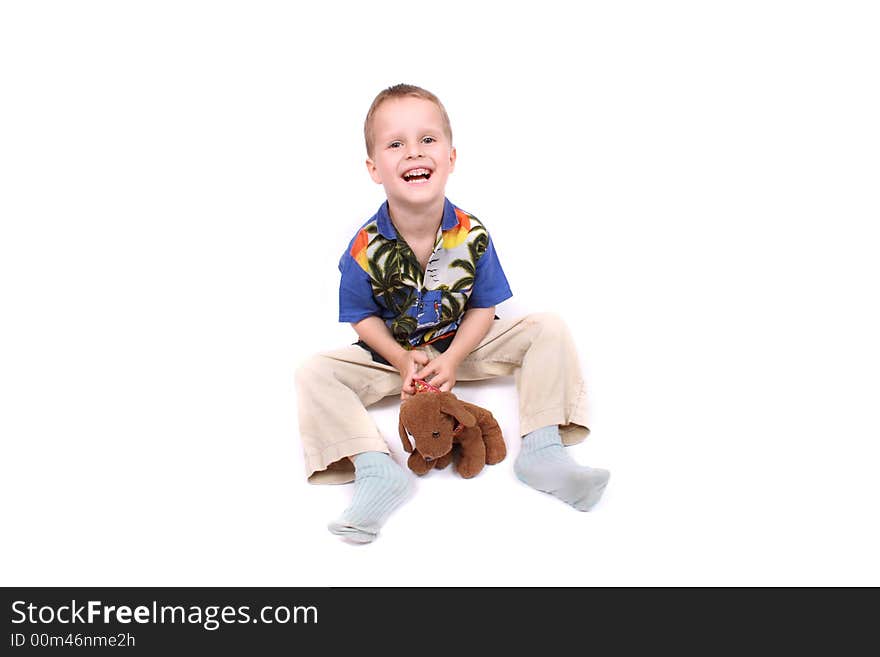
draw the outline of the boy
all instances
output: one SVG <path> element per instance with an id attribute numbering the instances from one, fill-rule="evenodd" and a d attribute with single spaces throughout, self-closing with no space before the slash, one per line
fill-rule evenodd
<path id="1" fill-rule="evenodd" d="M 330 532 L 362 544 L 374 540 L 386 519 L 408 496 L 413 477 L 391 459 L 387 445 L 365 409 L 386 396 L 400 393 L 402 399 L 414 394 L 413 379 L 426 379 L 443 391 L 450 391 L 457 380 L 474 380 L 516 374 L 523 444 L 513 467 L 519 479 L 534 488 L 552 494 L 580 510 L 588 511 L 600 498 L 609 477 L 608 471 L 576 465 L 562 445 L 578 443 L 587 436 L 584 389 L 574 345 L 564 324 L 553 315 L 536 314 L 517 320 L 495 320 L 495 306 L 512 295 L 488 231 L 477 218 L 455 206 L 445 198 L 445 184 L 457 160 L 448 116 L 438 97 L 419 87 L 399 84 L 382 91 L 373 102 L 364 124 L 368 173 L 377 184 L 382 184 L 388 199 L 358 232 L 340 260 L 340 321 L 350 322 L 361 340 L 354 346 L 313 357 L 296 372 L 301 433 L 310 483 L 356 483 L 352 502 L 339 519 L 329 525 Z"/>

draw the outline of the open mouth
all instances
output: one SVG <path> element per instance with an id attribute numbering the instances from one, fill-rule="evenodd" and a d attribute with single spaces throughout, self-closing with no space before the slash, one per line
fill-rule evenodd
<path id="1" fill-rule="evenodd" d="M 430 179 L 432 172 L 426 168 L 415 168 L 404 173 L 402 177 L 407 183 L 414 184 L 423 184 Z"/>

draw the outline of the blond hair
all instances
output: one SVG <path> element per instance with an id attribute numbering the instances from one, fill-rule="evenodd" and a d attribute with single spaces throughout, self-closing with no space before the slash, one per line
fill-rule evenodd
<path id="1" fill-rule="evenodd" d="M 451 145 L 452 141 L 452 130 L 448 115 L 443 105 L 436 95 L 420 87 L 407 84 L 396 84 L 381 91 L 374 99 L 367 114 L 364 125 L 364 136 L 368 156 L 372 158 L 374 143 L 372 132 L 372 125 L 374 116 L 381 104 L 390 99 L 409 97 L 416 97 L 432 102 L 439 108 L 443 122 L 443 128 Z"/>

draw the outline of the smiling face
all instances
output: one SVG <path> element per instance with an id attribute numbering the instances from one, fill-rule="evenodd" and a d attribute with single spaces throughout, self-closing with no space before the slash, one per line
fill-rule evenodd
<path id="1" fill-rule="evenodd" d="M 444 128 L 444 122 L 439 107 L 431 101 L 416 97 L 386 99 L 377 109 L 372 122 L 373 153 L 366 162 L 369 173 L 375 182 L 382 185 L 391 206 L 429 207 L 445 196 L 445 187 L 449 175 L 454 169 L 456 153 Z"/>

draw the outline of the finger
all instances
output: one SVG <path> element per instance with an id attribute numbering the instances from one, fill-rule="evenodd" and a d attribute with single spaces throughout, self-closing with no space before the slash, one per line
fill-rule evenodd
<path id="1" fill-rule="evenodd" d="M 446 381 L 446 382 L 439 386 L 441 392 L 450 392 L 452 389 L 454 385 L 454 381 Z"/>
<path id="2" fill-rule="evenodd" d="M 414 374 L 414 378 L 426 380 L 426 377 L 431 374 L 436 374 L 436 369 L 430 362 L 429 364 Z"/>
<path id="3" fill-rule="evenodd" d="M 416 378 L 424 381 L 432 385 L 436 385 L 436 374 L 432 372 L 429 372 L 421 376 L 416 377 Z"/>

